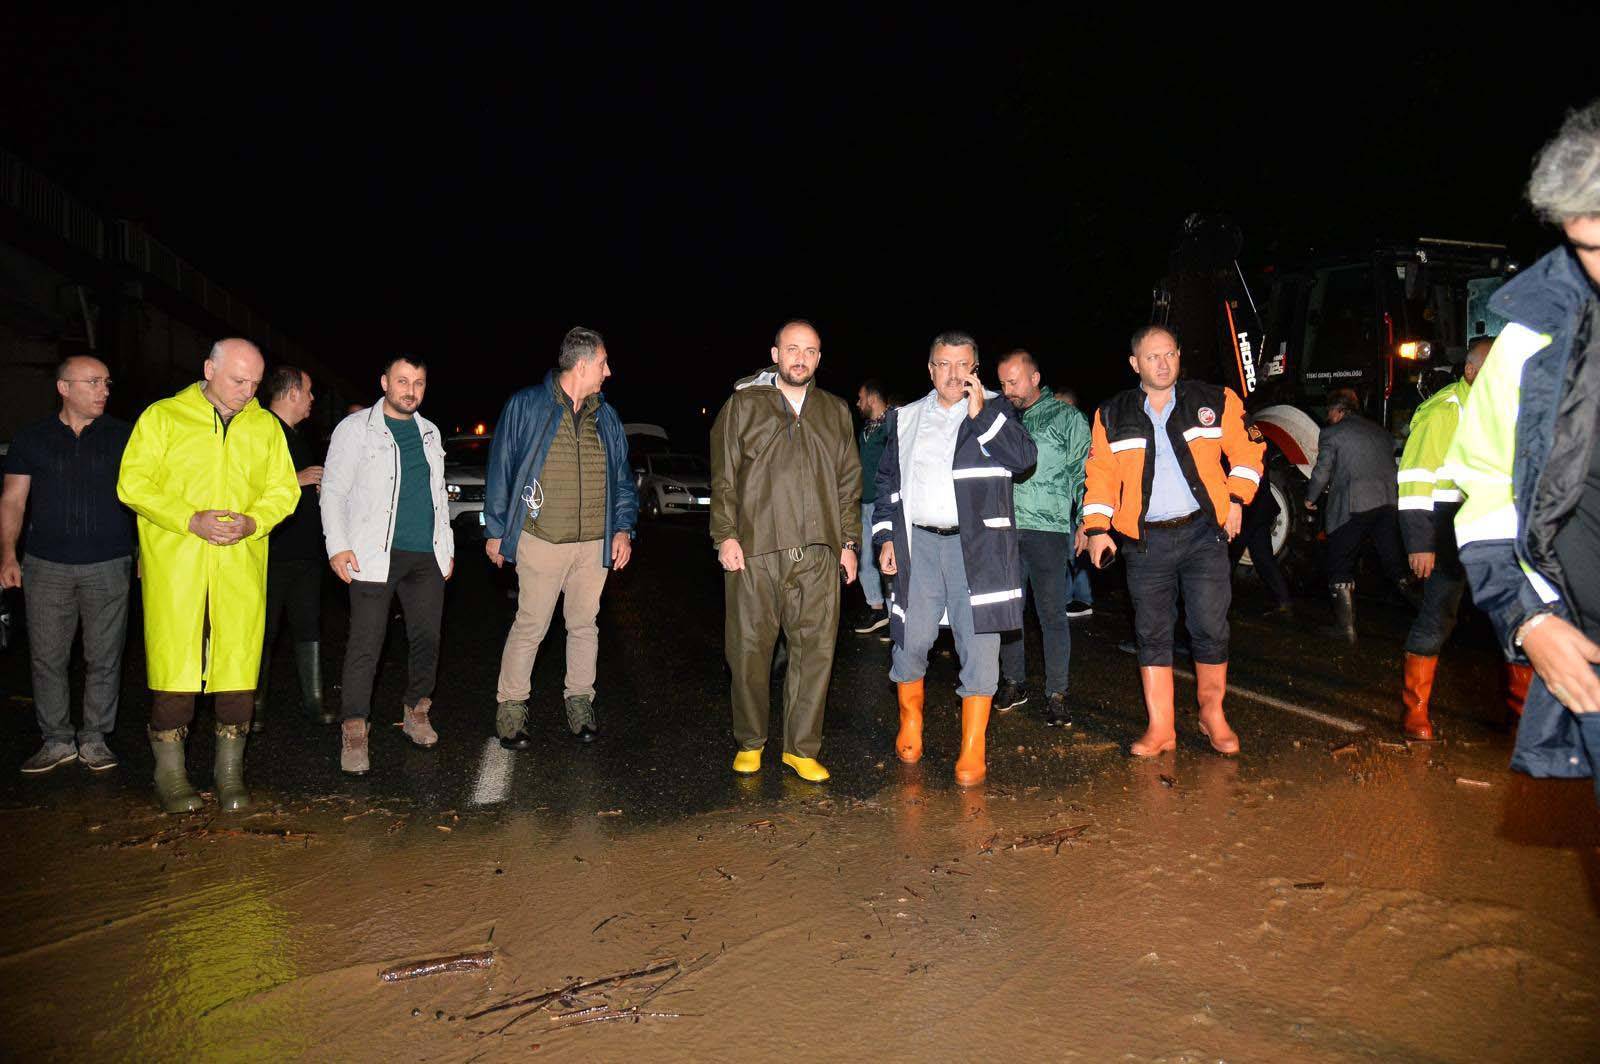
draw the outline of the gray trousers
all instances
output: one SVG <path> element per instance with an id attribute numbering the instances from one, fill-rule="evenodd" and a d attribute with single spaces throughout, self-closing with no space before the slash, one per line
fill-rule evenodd
<path id="1" fill-rule="evenodd" d="M 910 576 L 905 612 L 904 647 L 897 645 L 892 650 L 890 679 L 899 684 L 922 679 L 926 671 L 928 656 L 938 636 L 941 618 L 947 611 L 961 665 L 957 693 L 963 697 L 994 695 L 999 680 L 1000 633 L 976 633 L 960 535 L 940 536 L 915 527 L 911 528 L 911 559 L 895 559 Z"/>
<path id="2" fill-rule="evenodd" d="M 128 619 L 132 565 L 131 556 L 90 564 L 61 564 L 29 556 L 23 559 L 23 586 L 28 624 L 34 701 L 39 726 L 46 742 L 70 743 L 74 739 L 69 700 L 69 669 L 72 647 L 81 621 L 86 669 L 82 727 L 75 733 L 79 742 L 102 741 L 115 727 L 120 691 L 120 672 Z"/>

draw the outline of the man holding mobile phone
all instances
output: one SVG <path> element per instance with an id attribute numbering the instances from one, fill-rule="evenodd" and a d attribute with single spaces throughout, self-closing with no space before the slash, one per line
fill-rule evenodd
<path id="1" fill-rule="evenodd" d="M 977 342 L 965 332 L 948 331 L 933 339 L 927 363 L 933 389 L 921 400 L 891 411 L 883 459 L 878 470 L 872 539 L 882 573 L 893 578 L 889 626 L 893 643 L 891 677 L 897 684 L 900 726 L 895 749 L 900 761 L 913 764 L 921 759 L 925 672 L 929 653 L 943 623 L 951 626 L 961 663 L 957 693 L 962 697 L 962 740 L 954 774 L 960 786 L 976 785 L 986 777 L 986 728 L 999 678 L 1000 633 L 1022 627 L 1023 582 L 1012 490 L 1013 477 L 1035 466 L 1038 451 L 1014 406 L 1003 396 L 985 389 L 979 378 Z"/>

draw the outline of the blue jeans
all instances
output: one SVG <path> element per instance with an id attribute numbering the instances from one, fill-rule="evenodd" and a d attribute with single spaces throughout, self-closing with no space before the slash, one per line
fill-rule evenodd
<path id="1" fill-rule="evenodd" d="M 1089 605 L 1093 605 L 1093 593 L 1089 572 L 1092 567 L 1085 556 L 1081 562 L 1076 557 L 1070 560 L 1068 565 L 1069 579 L 1069 600 Z"/>
<path id="2" fill-rule="evenodd" d="M 872 546 L 872 536 L 871 531 L 874 503 L 863 502 L 861 507 L 863 532 L 861 538 L 862 548 L 859 559 L 858 578 L 868 606 L 874 610 L 882 609 L 885 601 L 881 575 L 877 565 L 877 553 Z"/>
<path id="3" fill-rule="evenodd" d="M 1405 647 L 1406 653 L 1430 657 L 1438 656 L 1456 625 L 1460 603 L 1466 584 L 1466 573 L 1459 560 L 1453 535 L 1441 530 L 1436 537 L 1434 569 L 1423 586 L 1421 607 L 1408 632 Z"/>
<path id="4" fill-rule="evenodd" d="M 1148 528 L 1144 543 L 1118 537 L 1134 608 L 1139 665 L 1144 666 L 1171 666 L 1180 593 L 1184 604 L 1193 660 L 1201 664 L 1223 664 L 1228 661 L 1229 643 L 1228 613 L 1231 603 L 1231 571 L 1226 534 L 1204 513 L 1188 524 L 1175 528 Z"/>
<path id="5" fill-rule="evenodd" d="M 896 560 L 909 574 L 907 600 L 905 604 L 904 646 L 893 647 L 890 679 L 899 684 L 924 678 L 929 653 L 938 635 L 941 618 L 947 611 L 961 663 L 959 696 L 992 696 L 998 686 L 1000 634 L 975 632 L 960 535 L 942 536 L 914 527 L 910 531 L 911 558 Z"/>
<path id="6" fill-rule="evenodd" d="M 1071 645 L 1070 622 L 1066 616 L 1067 596 L 1066 570 L 1072 542 L 1071 534 L 1023 529 L 1017 531 L 1024 585 L 1030 589 L 1042 634 L 1046 694 L 1067 692 Z M 1000 651 L 1001 673 L 1007 680 L 1020 683 L 1026 679 L 1024 630 L 1002 634 Z"/>
<path id="7" fill-rule="evenodd" d="M 132 568 L 131 556 L 90 564 L 62 564 L 26 555 L 22 564 L 36 716 L 46 742 L 71 743 L 74 739 L 69 700 L 69 667 L 74 639 L 82 622 L 85 669 L 83 724 L 76 734 L 79 743 L 103 740 L 115 727 L 120 695 L 121 667 L 129 610 Z"/>

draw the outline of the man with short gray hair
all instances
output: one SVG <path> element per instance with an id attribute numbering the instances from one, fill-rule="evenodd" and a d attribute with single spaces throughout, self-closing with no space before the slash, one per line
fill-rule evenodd
<path id="1" fill-rule="evenodd" d="M 877 474 L 872 540 L 882 573 L 895 579 L 891 601 L 892 679 L 897 685 L 900 728 L 895 741 L 899 760 L 913 764 L 921 759 L 927 661 L 942 622 L 951 626 L 961 663 L 957 693 L 962 697 L 961 748 L 954 769 L 958 785 L 975 786 L 986 778 L 986 729 L 999 677 L 1000 633 L 1022 627 L 1024 594 L 1013 498 L 1013 478 L 1036 464 L 1038 451 L 1018 412 L 1004 396 L 985 388 L 979 376 L 978 344 L 967 332 L 950 331 L 939 334 L 930 346 L 928 369 L 933 388 L 925 397 L 891 412 L 884 457 Z"/>
<path id="2" fill-rule="evenodd" d="M 1560 227 L 1565 242 L 1505 284 L 1490 300 L 1490 309 L 1511 323 L 1501 331 L 1467 400 L 1446 462 L 1465 498 L 1454 524 L 1474 603 L 1490 616 L 1508 661 L 1531 665 L 1536 675 L 1527 692 L 1511 767 L 1536 776 L 1595 777 L 1600 796 L 1600 578 L 1600 372 L 1600 99 L 1569 115 L 1557 134 L 1540 152 L 1528 188 L 1529 202 L 1544 219 Z"/>
<path id="3" fill-rule="evenodd" d="M 487 557 L 498 567 L 511 559 L 518 577 L 518 610 L 504 645 L 497 688 L 496 732 L 503 747 L 519 751 L 532 744 L 527 728 L 532 667 L 559 598 L 565 594 L 564 618 L 567 635 L 564 703 L 569 730 L 578 741 L 590 743 L 599 731 L 595 709 L 599 601 L 610 570 L 621 570 L 629 563 L 638 507 L 626 436 L 620 419 L 600 389 L 611 374 L 605 342 L 598 332 L 577 326 L 564 336 L 556 365 L 539 384 L 522 389 L 508 400 L 495 427 L 486 476 L 484 515 Z"/>

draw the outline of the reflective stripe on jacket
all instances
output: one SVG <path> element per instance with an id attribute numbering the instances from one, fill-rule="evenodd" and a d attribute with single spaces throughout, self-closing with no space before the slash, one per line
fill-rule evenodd
<path id="1" fill-rule="evenodd" d="M 1408 553 L 1430 553 L 1435 551 L 1439 537 L 1452 534 L 1449 524 L 1463 496 L 1448 472 L 1446 457 L 1457 430 L 1462 406 L 1469 393 L 1469 386 L 1465 380 L 1459 380 L 1438 391 L 1416 409 L 1411 421 L 1410 432 L 1401 458 L 1397 476 L 1398 504 L 1402 536 Z"/>
<path id="2" fill-rule="evenodd" d="M 988 391 L 985 404 L 977 417 L 962 419 L 952 466 L 962 549 L 976 633 L 1001 632 L 1022 627 L 1023 593 L 1013 503 L 1013 476 L 1035 465 L 1038 450 L 1009 401 Z M 901 496 L 902 470 L 908 468 L 920 418 L 939 399 L 936 390 L 919 401 L 891 411 L 885 453 L 877 474 L 872 533 L 873 550 L 880 550 L 883 543 L 893 541 L 897 566 L 889 603 L 891 639 L 904 647 L 905 611 L 914 560 Z"/>
<path id="3" fill-rule="evenodd" d="M 1511 322 L 1498 336 L 1467 398 L 1446 463 L 1465 498 L 1454 525 L 1474 604 L 1490 617 L 1508 660 L 1527 661 L 1513 640 L 1522 623 L 1538 612 L 1553 612 L 1576 624 L 1553 542 L 1581 492 L 1593 447 L 1600 401 L 1600 300 L 1571 250 L 1558 247 L 1510 281 L 1491 297 L 1490 310 Z M 1577 777 L 1593 775 L 1600 790 L 1600 720 L 1566 710 L 1537 675 L 1526 696 L 1511 767 L 1538 776 Z"/>
<path id="4" fill-rule="evenodd" d="M 1194 498 L 1210 502 L 1210 516 L 1219 527 L 1225 522 L 1231 500 L 1246 506 L 1253 500 L 1263 474 L 1264 444 L 1251 438 L 1244 425 L 1242 402 L 1231 389 L 1195 381 L 1178 381 L 1171 401 L 1177 404 L 1167 422 L 1167 433 Z M 1154 475 L 1154 426 L 1144 410 L 1145 392 L 1138 388 L 1119 393 L 1096 410 L 1086 471 L 1083 527 L 1092 535 L 1113 529 L 1131 539 L 1142 539 L 1149 494 Z"/>

